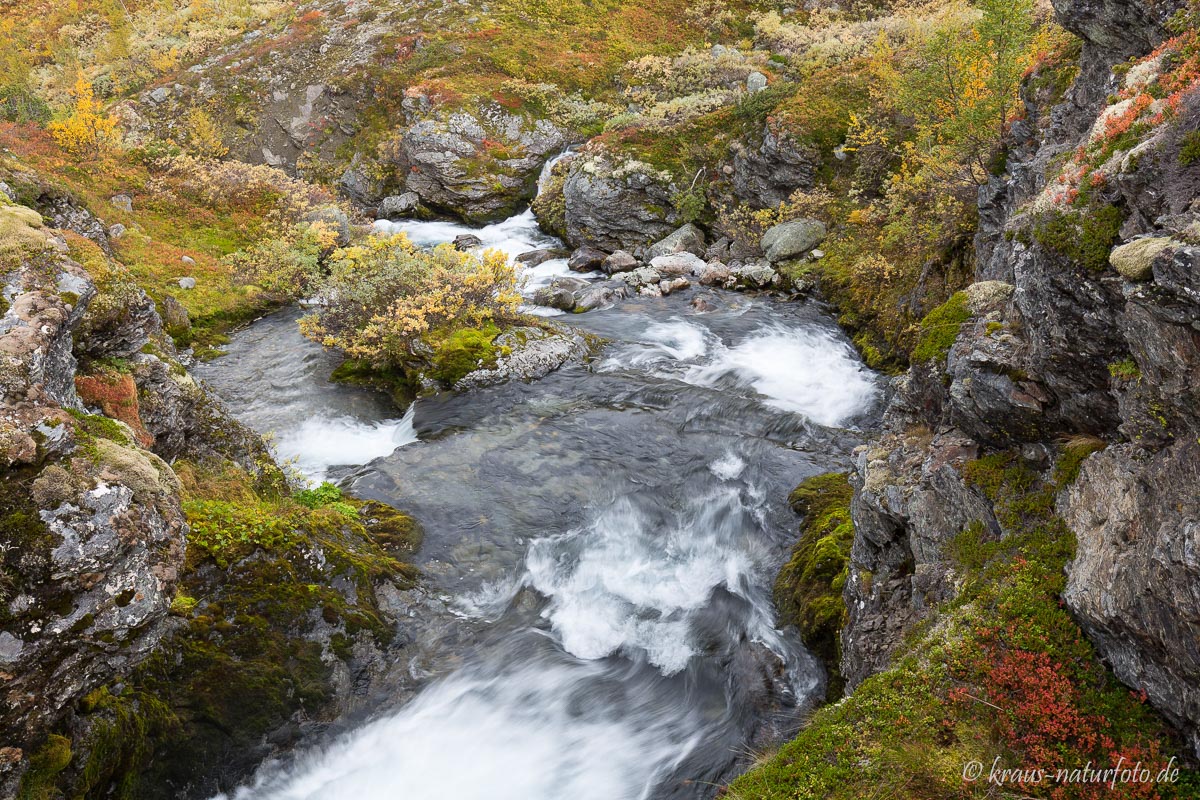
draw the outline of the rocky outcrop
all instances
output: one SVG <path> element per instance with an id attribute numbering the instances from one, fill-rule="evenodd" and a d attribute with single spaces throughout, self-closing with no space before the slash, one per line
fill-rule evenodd
<path id="1" fill-rule="evenodd" d="M 1200 754 L 1200 658 L 1200 603 L 1197 596 L 1200 513 L 1193 490 L 1200 474 L 1200 263 L 1200 165 L 1180 158 L 1182 139 L 1200 117 L 1196 92 L 1180 97 L 1177 118 L 1151 125 L 1141 139 L 1103 164 L 1087 203 L 1062 190 L 1055 161 L 1085 145 L 1113 90 L 1154 79 L 1162 65 L 1149 60 L 1118 80 L 1108 66 L 1156 47 L 1179 3 L 1056 2 L 1061 21 L 1085 39 L 1080 76 L 1060 104 L 1028 90 L 1025 119 L 1014 126 L 1007 173 L 981 189 L 975 284 L 965 291 L 966 318 L 946 356 L 917 365 L 895 382 L 880 442 L 859 451 L 853 476 L 856 535 L 845 596 L 850 620 L 843 633 L 843 671 L 852 686 L 885 666 L 907 630 L 956 589 L 950 538 L 973 525 L 984 539 L 1010 535 L 986 494 L 964 477 L 968 464 L 989 453 L 1004 450 L 1057 492 L 1057 512 L 1077 541 L 1063 599 L 1113 671 L 1177 725 Z M 1053 466 L 1066 437 L 1081 438 L 1091 451 L 1073 483 Z"/>
<path id="2" fill-rule="evenodd" d="M 730 165 L 733 193 L 739 200 L 757 208 L 775 208 L 790 197 L 795 191 L 811 189 L 821 162 L 819 153 L 815 149 L 798 144 L 789 135 L 777 133 L 768 122 L 762 131 L 761 142 L 735 142 L 731 147 L 732 160 Z"/>
<path id="3" fill-rule="evenodd" d="M 472 389 L 501 384 L 512 380 L 531 381 L 539 379 L 558 369 L 570 361 L 583 358 L 591 349 L 585 336 L 576 331 L 565 330 L 555 331 L 531 327 L 521 327 L 507 331 L 496 338 L 494 346 L 507 350 L 508 354 L 500 357 L 494 366 L 473 371 L 458 381 L 454 387 L 459 390 Z"/>
<path id="4" fill-rule="evenodd" d="M 74 387 L 76 360 L 71 341 L 97 291 L 87 272 L 64 256 L 65 244 L 39 229 L 41 219 L 7 206 L 5 227 L 23 226 L 24 249 L 6 254 L 3 316 L 0 320 L 0 463 L 5 471 L 0 502 L 0 543 L 4 552 L 0 587 L 0 676 L 4 697 L 0 719 L 0 737 L 16 749 L 4 763 L 0 786 L 13 790 L 28 761 L 29 751 L 55 722 L 87 694 L 145 659 L 170 628 L 167 613 L 183 563 L 185 530 L 175 474 L 163 460 L 139 446 L 132 430 L 117 421 L 85 415 Z"/>
<path id="5" fill-rule="evenodd" d="M 395 170 L 406 190 L 416 194 L 426 207 L 478 222 L 503 218 L 534 196 L 538 177 L 547 159 L 566 145 L 565 134 L 547 120 L 530 121 L 495 107 L 487 107 L 474 114 L 459 111 L 445 118 L 429 117 L 419 119 L 405 130 L 392 155 Z M 407 98 L 406 108 L 418 108 L 416 98 Z"/>

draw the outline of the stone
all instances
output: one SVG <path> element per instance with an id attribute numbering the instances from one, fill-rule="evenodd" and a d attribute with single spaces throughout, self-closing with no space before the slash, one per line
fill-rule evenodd
<path id="1" fill-rule="evenodd" d="M 630 287 L 621 281 L 611 280 L 601 283 L 589 284 L 587 287 L 576 292 L 574 311 L 579 313 L 596 309 L 610 307 L 620 300 L 625 299 L 631 295 Z"/>
<path id="2" fill-rule="evenodd" d="M 635 254 L 647 244 L 661 239 L 678 228 L 678 217 L 671 202 L 676 190 L 668 176 L 641 162 L 624 160 L 603 151 L 574 157 L 570 162 L 561 189 L 561 202 L 565 210 L 565 239 L 574 246 L 588 245 L 611 252 L 622 249 Z"/>
<path id="3" fill-rule="evenodd" d="M 110 240 L 118 240 L 123 237 L 127 230 L 125 226 L 119 222 L 110 226 L 107 233 Z"/>
<path id="4" fill-rule="evenodd" d="M 624 283 L 632 287 L 636 288 L 659 283 L 662 278 L 661 274 L 651 266 L 643 267 L 627 272 L 619 273 L 614 275 L 613 279 Z"/>
<path id="5" fill-rule="evenodd" d="M 768 84 L 768 79 L 763 73 L 755 71 L 750 73 L 747 77 L 746 82 L 747 91 L 751 93 L 757 93 L 767 88 Z"/>
<path id="6" fill-rule="evenodd" d="M 195 266 L 196 262 L 195 259 L 190 256 L 185 255 L 181 257 L 181 262 L 188 266 Z"/>
<path id="7" fill-rule="evenodd" d="M 706 265 L 705 261 L 701 258 L 688 252 L 683 252 L 670 255 L 663 255 L 651 260 L 650 266 L 664 277 L 677 277 L 685 275 L 700 274 Z"/>
<path id="8" fill-rule="evenodd" d="M 456 236 L 452 243 L 455 248 L 461 251 L 465 251 L 482 246 L 483 242 L 478 236 L 471 234 L 461 234 Z"/>
<path id="9" fill-rule="evenodd" d="M 308 212 L 303 217 L 304 221 L 311 223 L 322 223 L 337 234 L 336 245 L 343 247 L 350 243 L 352 230 L 351 222 L 346 212 L 335 204 L 330 203 L 319 207 Z"/>
<path id="10" fill-rule="evenodd" d="M 735 267 L 731 270 L 732 278 L 736 284 L 746 288 L 764 288 L 771 285 L 777 281 L 778 275 L 767 261 L 755 261 Z"/>
<path id="11" fill-rule="evenodd" d="M 566 257 L 567 254 L 560 250 L 554 249 L 540 249 L 523 253 L 516 256 L 515 261 L 530 268 L 538 266 L 548 261 L 560 258 Z"/>
<path id="12" fill-rule="evenodd" d="M 601 266 L 601 270 L 607 274 L 612 275 L 619 272 L 629 271 L 636 268 L 640 262 L 629 253 L 623 250 L 618 250 L 606 258 Z"/>
<path id="13" fill-rule="evenodd" d="M 150 101 L 156 104 L 160 104 L 166 101 L 171 95 L 171 89 L 164 87 L 159 87 L 149 93 L 149 97 Z"/>
<path id="14" fill-rule="evenodd" d="M 609 254 L 595 248 L 584 246 L 573 251 L 568 262 L 568 266 L 572 271 L 583 272 L 590 272 L 599 270 Z"/>
<path id="15" fill-rule="evenodd" d="M 683 226 L 671 234 L 650 247 L 647 255 L 652 261 L 655 257 L 684 252 L 699 256 L 704 256 L 706 247 L 706 239 L 704 233 L 697 227 L 690 223 Z"/>
<path id="16" fill-rule="evenodd" d="M 381 219 L 398 219 L 410 214 L 417 209 L 420 203 L 420 196 L 414 192 L 404 192 L 406 193 L 386 197 L 380 202 L 376 216 Z"/>
<path id="17" fill-rule="evenodd" d="M 674 292 L 689 288 L 692 284 L 686 277 L 677 277 L 672 279 L 663 279 L 658 285 L 662 295 L 666 296 Z"/>
<path id="18" fill-rule="evenodd" d="M 763 235 L 760 245 L 770 263 L 777 263 L 805 255 L 818 246 L 826 237 L 826 226 L 818 220 L 801 218 L 773 226 Z"/>
<path id="19" fill-rule="evenodd" d="M 177 282 L 180 288 L 188 290 L 196 288 L 197 282 L 195 278 L 191 277 L 182 277 L 177 280 Z"/>
<path id="20" fill-rule="evenodd" d="M 1173 245 L 1179 244 L 1169 237 L 1147 237 L 1137 239 L 1115 248 L 1110 254 L 1109 259 L 1110 263 L 1125 280 L 1136 282 L 1148 281 L 1153 278 L 1153 264 L 1158 256 Z"/>
<path id="21" fill-rule="evenodd" d="M 701 285 L 706 286 L 725 286 L 731 282 L 732 278 L 732 272 L 726 265 L 720 262 L 709 262 L 705 266 L 698 275 Z"/>
<path id="22" fill-rule="evenodd" d="M 126 194 L 119 194 L 112 197 L 110 201 L 113 206 L 122 211 L 129 212 L 133 212 L 133 204 L 132 197 Z"/>
<path id="23" fill-rule="evenodd" d="M 161 316 L 164 325 L 169 332 L 184 332 L 191 329 L 190 317 L 185 307 L 176 299 L 169 294 L 162 297 L 161 304 Z"/>

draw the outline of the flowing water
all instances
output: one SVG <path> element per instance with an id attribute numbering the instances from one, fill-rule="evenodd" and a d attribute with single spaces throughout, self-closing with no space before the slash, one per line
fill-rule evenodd
<path id="1" fill-rule="evenodd" d="M 401 415 L 376 395 L 327 382 L 333 358 L 298 336 L 294 311 L 266 318 L 235 337 L 230 355 L 200 369 L 204 378 L 256 429 L 275 433 L 278 451 L 311 477 L 338 480 L 356 493 L 412 512 L 426 528 L 426 540 L 418 560 L 430 589 L 452 614 L 453 635 L 425 638 L 400 649 L 396 667 L 425 682 L 425 689 L 340 737 L 265 768 L 231 798 L 273 800 L 567 800 L 710 797 L 758 744 L 788 731 L 822 691 L 823 672 L 792 634 L 777 631 L 770 596 L 772 578 L 795 538 L 796 520 L 786 506 L 787 492 L 806 476 L 844 467 L 876 402 L 877 384 L 818 306 L 704 290 L 712 312 L 694 313 L 691 290 L 659 299 L 634 298 L 608 310 L 560 318 L 610 341 L 588 364 L 569 365 L 540 381 L 422 399 Z M 550 243 L 527 214 L 473 233 L 512 254 Z M 447 240 L 467 230 L 447 223 L 387 223 L 425 245 Z M 551 263 L 534 277 L 538 282 L 566 266 Z"/>

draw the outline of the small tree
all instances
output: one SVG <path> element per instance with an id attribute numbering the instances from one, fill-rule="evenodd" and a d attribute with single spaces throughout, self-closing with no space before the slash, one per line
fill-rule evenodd
<path id="1" fill-rule="evenodd" d="M 116 117 L 105 113 L 103 107 L 95 98 L 93 86 L 87 79 L 80 77 L 69 92 L 74 100 L 69 114 L 65 119 L 51 123 L 48 128 L 55 141 L 66 150 L 76 156 L 96 157 L 109 148 L 116 145 L 119 139 Z"/>

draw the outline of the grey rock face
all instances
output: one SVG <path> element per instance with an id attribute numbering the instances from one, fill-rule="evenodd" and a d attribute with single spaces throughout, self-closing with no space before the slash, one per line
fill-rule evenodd
<path id="1" fill-rule="evenodd" d="M 809 219 L 798 219 L 772 226 L 763 236 L 760 245 L 770 263 L 776 263 L 805 255 L 822 243 L 826 235 L 826 227 L 821 221 Z"/>
<path id="2" fill-rule="evenodd" d="M 1148 52 L 1166 37 L 1165 23 L 1178 10 L 1186 4 L 1183 0 L 1051 0 L 1060 24 L 1083 38 L 1091 45 L 1107 53 L 1111 63 Z"/>
<path id="3" fill-rule="evenodd" d="M 821 158 L 815 150 L 798 144 L 789 137 L 776 134 L 768 125 L 763 129 L 761 142 L 738 142 L 732 145 L 732 182 L 736 197 L 756 208 L 773 208 L 786 200 L 798 189 L 812 189 Z"/>
<path id="4" fill-rule="evenodd" d="M 625 250 L 636 254 L 641 249 L 675 231 L 677 216 L 670 201 L 674 190 L 668 177 L 639 162 L 616 163 L 604 153 L 579 155 L 572 160 L 562 189 L 565 207 L 567 240 L 574 246 L 590 245 L 606 251 Z"/>
<path id="5" fill-rule="evenodd" d="M 680 228 L 662 240 L 650 247 L 647 256 L 652 259 L 660 256 L 671 255 L 677 253 L 688 253 L 698 256 L 704 256 L 706 248 L 706 241 L 704 233 L 694 225 L 690 223 Z"/>
<path id="6" fill-rule="evenodd" d="M 1121 680 L 1146 691 L 1150 701 L 1189 736 L 1193 750 L 1200 755 L 1200 651 L 1196 647 L 1200 613 L 1200 495 L 1181 487 L 1200 487 L 1200 447 L 1193 437 L 1148 457 L 1132 445 L 1117 445 L 1087 459 L 1080 477 L 1064 499 L 1064 517 L 1078 539 L 1078 554 L 1070 569 L 1064 599 Z"/>

